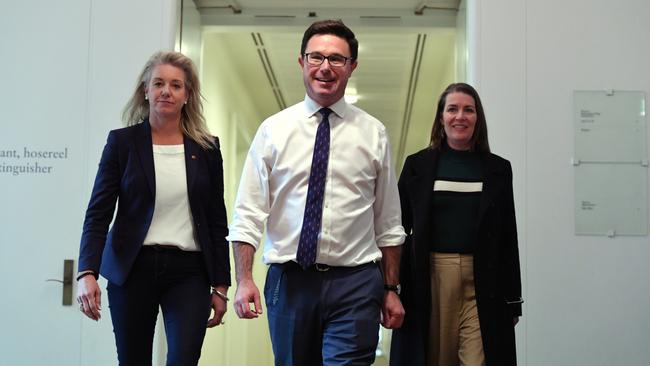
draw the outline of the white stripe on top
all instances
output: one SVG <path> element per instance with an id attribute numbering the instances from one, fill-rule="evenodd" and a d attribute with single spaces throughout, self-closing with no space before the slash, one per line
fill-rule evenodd
<path id="1" fill-rule="evenodd" d="M 461 192 L 465 193 L 470 192 L 482 192 L 483 182 L 460 182 L 456 181 L 436 180 L 434 183 L 433 191 L 440 191 Z"/>

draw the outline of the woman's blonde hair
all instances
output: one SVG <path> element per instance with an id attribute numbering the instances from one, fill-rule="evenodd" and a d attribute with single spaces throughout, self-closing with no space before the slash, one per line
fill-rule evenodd
<path id="1" fill-rule="evenodd" d="M 151 80 L 153 69 L 159 65 L 171 65 L 183 70 L 185 77 L 185 85 L 187 96 L 187 102 L 181 110 L 181 127 L 183 134 L 195 141 L 206 150 L 215 146 L 215 138 L 209 133 L 203 113 L 202 96 L 200 92 L 200 86 L 197 72 L 193 62 L 187 57 L 179 52 L 169 51 L 158 51 L 148 60 L 139 76 L 135 90 L 125 107 L 122 114 L 122 119 L 126 126 L 131 126 L 142 122 L 149 117 L 149 101 L 145 99 L 145 88 Z"/>

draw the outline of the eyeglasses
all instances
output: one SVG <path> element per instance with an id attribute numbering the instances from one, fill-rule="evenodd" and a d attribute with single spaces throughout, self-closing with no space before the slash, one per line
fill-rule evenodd
<path id="1" fill-rule="evenodd" d="M 312 53 L 305 53 L 304 56 L 308 64 L 312 66 L 319 66 L 327 59 L 330 66 L 337 67 L 342 67 L 346 65 L 347 61 L 352 59 L 351 57 L 347 57 L 335 54 L 329 56 L 325 56 L 319 53 L 314 52 Z"/>

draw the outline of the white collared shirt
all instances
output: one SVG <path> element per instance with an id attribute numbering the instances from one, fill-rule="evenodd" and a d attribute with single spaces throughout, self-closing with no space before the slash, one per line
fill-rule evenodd
<path id="1" fill-rule="evenodd" d="M 406 237 L 402 224 L 397 185 L 391 162 L 389 142 L 385 127 L 377 119 L 342 99 L 330 107 L 330 152 L 326 178 L 321 230 L 319 236 L 316 262 L 336 266 L 353 266 L 381 259 L 380 247 L 401 245 Z M 265 263 L 282 263 L 295 260 L 303 219 L 316 132 L 322 116 L 318 112 L 321 107 L 307 96 L 304 101 L 290 107 L 266 119 L 259 128 L 251 145 L 243 170 L 234 210 L 234 217 L 229 229 L 228 240 L 246 242 L 258 249 L 267 223 L 263 259 Z"/>

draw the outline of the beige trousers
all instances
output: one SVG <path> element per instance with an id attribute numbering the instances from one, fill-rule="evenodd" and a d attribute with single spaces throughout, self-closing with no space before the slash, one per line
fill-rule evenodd
<path id="1" fill-rule="evenodd" d="M 445 253 L 431 253 L 430 269 L 432 304 L 430 319 L 429 340 L 431 347 L 427 362 L 428 366 L 485 366 L 485 361 L 476 302 L 473 271 L 473 256 L 469 254 Z"/>

